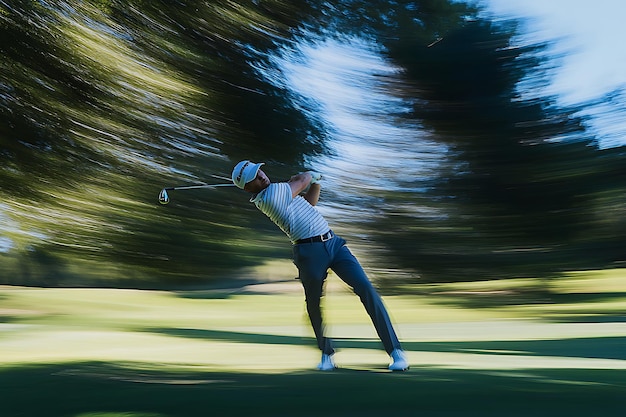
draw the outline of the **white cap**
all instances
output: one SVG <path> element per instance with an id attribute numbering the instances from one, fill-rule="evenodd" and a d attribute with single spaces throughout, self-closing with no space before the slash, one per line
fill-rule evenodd
<path id="1" fill-rule="evenodd" d="M 255 179 L 258 171 L 264 163 L 256 163 L 246 160 L 245 160 L 238 163 L 234 168 L 232 174 L 232 181 L 238 188 L 243 189 L 247 183 Z"/>

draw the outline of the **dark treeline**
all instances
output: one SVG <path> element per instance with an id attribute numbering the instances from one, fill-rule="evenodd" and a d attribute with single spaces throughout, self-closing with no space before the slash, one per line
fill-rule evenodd
<path id="1" fill-rule="evenodd" d="M 367 37 L 380 45 L 386 58 L 402 69 L 388 91 L 412 103 L 412 109 L 401 117 L 414 120 L 448 151 L 434 178 L 417 178 L 405 188 L 370 192 L 380 205 L 374 222 L 344 218 L 355 235 L 366 235 L 381 246 L 380 265 L 415 272 L 424 282 L 546 274 L 572 269 L 611 266 L 625 259 L 624 148 L 599 149 L 578 108 L 559 108 L 554 97 L 542 95 L 552 61 L 543 45 L 519 45 L 512 42 L 518 31 L 514 22 L 496 23 L 480 17 L 476 7 L 444 0 L 404 2 L 362 1 L 140 1 L 15 1 L 0 4 L 0 207 L 0 283 L 35 285 L 167 285 L 200 284 L 232 274 L 240 267 L 258 264 L 268 257 L 288 257 L 290 251 L 279 231 L 247 203 L 247 196 L 229 189 L 174 194 L 175 204 L 159 206 L 155 197 L 161 187 L 228 177 L 233 164 L 243 158 L 269 162 L 277 179 L 306 168 L 312 157 L 326 154 L 333 133 L 318 120 L 303 113 L 289 93 L 260 76 L 253 63 L 269 64 L 268 55 L 308 37 L 321 39 L 343 34 Z M 422 209 L 410 213 L 393 209 L 406 203 Z M 391 287 L 403 283 L 391 277 L 380 283 Z"/>

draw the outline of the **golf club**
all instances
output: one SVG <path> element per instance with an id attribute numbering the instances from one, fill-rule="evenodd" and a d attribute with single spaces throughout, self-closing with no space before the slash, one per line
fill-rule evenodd
<path id="1" fill-rule="evenodd" d="M 202 183 L 200 184 L 195 184 L 179 186 L 170 187 L 166 187 L 161 190 L 158 196 L 158 199 L 161 204 L 169 204 L 170 200 L 168 193 L 168 191 L 193 189 L 204 188 L 230 187 L 235 186 L 236 185 L 232 183 L 210 184 L 206 184 Z"/>

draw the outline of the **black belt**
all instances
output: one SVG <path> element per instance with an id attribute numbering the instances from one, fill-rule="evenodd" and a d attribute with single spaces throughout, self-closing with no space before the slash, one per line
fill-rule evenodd
<path id="1" fill-rule="evenodd" d="M 333 238 L 334 234 L 330 230 L 324 234 L 298 240 L 295 243 L 296 245 L 301 244 L 307 243 L 324 242 Z"/>

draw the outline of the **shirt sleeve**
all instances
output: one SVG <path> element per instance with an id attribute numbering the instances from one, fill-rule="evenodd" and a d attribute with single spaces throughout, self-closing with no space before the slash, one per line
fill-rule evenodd
<path id="1" fill-rule="evenodd" d="M 270 218 L 274 222 L 285 232 L 289 233 L 290 228 L 288 212 L 288 209 L 293 199 L 290 186 L 286 183 L 273 183 L 255 197 L 253 201 L 257 208 Z"/>

